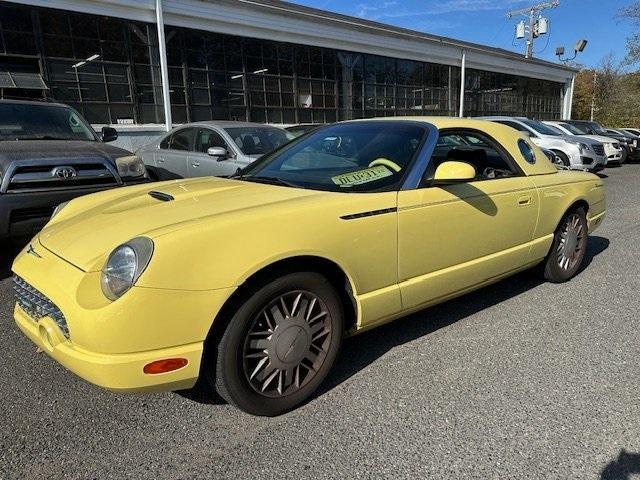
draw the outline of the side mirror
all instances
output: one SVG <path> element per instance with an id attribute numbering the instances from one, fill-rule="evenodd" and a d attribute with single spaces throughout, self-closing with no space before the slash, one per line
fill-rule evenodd
<path id="1" fill-rule="evenodd" d="M 109 142 L 115 141 L 118 137 L 118 133 L 114 128 L 105 126 L 103 127 L 102 128 L 101 133 L 102 141 L 106 143 Z"/>
<path id="2" fill-rule="evenodd" d="M 207 149 L 207 153 L 209 156 L 216 157 L 220 161 L 225 159 L 229 157 L 228 152 L 225 148 L 221 147 L 211 147 Z"/>
<path id="3" fill-rule="evenodd" d="M 467 163 L 455 161 L 445 161 L 437 167 L 434 177 L 434 182 L 437 184 L 455 183 L 473 181 L 476 176 L 476 171 L 474 167 Z"/>

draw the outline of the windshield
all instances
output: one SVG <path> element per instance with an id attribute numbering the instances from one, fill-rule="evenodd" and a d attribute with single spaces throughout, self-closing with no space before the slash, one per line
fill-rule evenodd
<path id="1" fill-rule="evenodd" d="M 332 126 L 310 133 L 271 155 L 267 155 L 247 168 L 240 178 L 251 181 L 265 181 L 318 190 L 366 192 L 397 189 L 401 183 L 422 143 L 427 131 L 424 126 L 397 122 L 375 121 L 346 123 Z"/>
<path id="2" fill-rule="evenodd" d="M 273 127 L 234 127 L 232 128 L 225 128 L 225 130 L 244 154 L 248 156 L 260 156 L 271 152 L 295 138 L 293 134 L 281 129 Z"/>
<path id="3" fill-rule="evenodd" d="M 0 103 L 0 140 L 86 140 L 95 141 L 96 138 L 92 129 L 75 111 L 68 107 L 55 105 L 39 104 Z"/>
<path id="4" fill-rule="evenodd" d="M 561 123 L 560 125 L 572 134 L 575 135 L 583 135 L 587 133 L 587 132 L 582 130 L 576 126 L 569 124 L 565 123 Z"/>
<path id="5" fill-rule="evenodd" d="M 594 122 L 589 124 L 594 132 L 599 135 L 603 135 L 605 136 L 607 135 L 607 131 L 600 125 Z"/>
<path id="6" fill-rule="evenodd" d="M 564 135 L 564 133 L 548 125 L 544 124 L 540 122 L 529 120 L 522 120 L 523 123 L 533 129 L 538 133 L 544 135 L 556 136 L 560 136 Z"/>

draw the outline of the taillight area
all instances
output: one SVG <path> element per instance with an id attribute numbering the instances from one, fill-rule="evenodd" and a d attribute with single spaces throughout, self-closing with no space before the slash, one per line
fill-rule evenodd
<path id="1" fill-rule="evenodd" d="M 188 360 L 184 358 L 173 358 L 167 359 L 159 360 L 152 362 L 144 366 L 143 371 L 146 374 L 152 374 L 150 375 L 165 373 L 177 370 L 184 367 L 188 364 Z"/>

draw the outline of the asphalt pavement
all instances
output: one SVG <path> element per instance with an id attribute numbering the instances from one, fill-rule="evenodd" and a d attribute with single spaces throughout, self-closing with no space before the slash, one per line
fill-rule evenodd
<path id="1" fill-rule="evenodd" d="M 0 256 L 0 479 L 173 479 L 210 478 L 258 479 L 309 478 L 556 479 L 640 479 L 640 164 L 607 169 L 608 217 L 589 242 L 588 265 L 573 281 L 560 285 L 547 284 L 526 273 L 346 341 L 336 367 L 321 390 L 308 404 L 289 414 L 273 419 L 252 417 L 201 396 L 172 393 L 147 395 L 115 394 L 87 384 L 41 353 L 19 332 L 12 319 L 13 300 L 9 267 L 14 252 L 4 246 Z"/>

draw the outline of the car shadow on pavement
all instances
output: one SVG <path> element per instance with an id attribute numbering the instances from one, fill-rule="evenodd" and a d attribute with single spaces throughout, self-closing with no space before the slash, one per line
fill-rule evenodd
<path id="1" fill-rule="evenodd" d="M 326 393 L 363 369 L 394 348 L 412 341 L 455 323 L 480 311 L 519 295 L 542 284 L 545 281 L 533 272 L 525 272 L 450 301 L 426 309 L 344 341 L 340 354 L 332 371 L 314 397 Z M 587 251 L 581 272 L 590 265 L 595 257 L 605 251 L 610 245 L 609 239 L 597 236 L 590 236 Z"/>
<path id="2" fill-rule="evenodd" d="M 632 475 L 640 474 L 640 454 L 628 452 L 623 448 L 619 453 L 618 457 L 605 466 L 600 475 L 600 480 L 631 480 Z"/>

